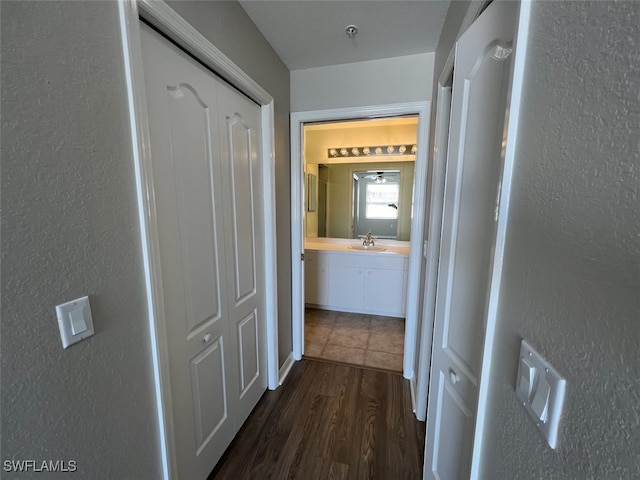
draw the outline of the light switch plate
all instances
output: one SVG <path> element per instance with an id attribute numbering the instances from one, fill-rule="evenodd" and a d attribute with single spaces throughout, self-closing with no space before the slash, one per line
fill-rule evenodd
<path id="1" fill-rule="evenodd" d="M 557 447 L 559 423 L 563 406 L 566 387 L 566 381 L 526 340 L 522 340 L 519 360 L 519 370 L 516 382 L 516 395 L 547 441 L 550 447 L 554 449 Z M 526 378 L 530 375 L 522 371 L 524 367 L 530 365 L 535 369 L 535 380 L 533 386 L 529 389 L 530 395 L 525 395 L 525 390 L 522 386 L 522 377 Z"/>
<path id="2" fill-rule="evenodd" d="M 56 312 L 62 343 L 65 349 L 71 345 L 87 338 L 95 334 L 88 295 L 81 298 L 56 306 Z"/>

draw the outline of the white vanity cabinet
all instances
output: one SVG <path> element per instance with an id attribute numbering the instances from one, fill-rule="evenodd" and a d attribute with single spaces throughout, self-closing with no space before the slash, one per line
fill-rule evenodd
<path id="1" fill-rule="evenodd" d="M 327 289 L 329 284 L 328 280 L 327 257 L 321 252 L 310 250 L 305 250 L 305 303 L 312 305 L 326 305 L 328 300 Z"/>
<path id="2" fill-rule="evenodd" d="M 407 270 L 400 270 L 376 268 L 366 268 L 365 275 L 363 305 L 364 310 L 374 313 L 382 314 L 390 316 L 404 316 L 406 308 L 406 294 Z"/>
<path id="3" fill-rule="evenodd" d="M 389 255 L 389 254 L 357 252 L 341 252 L 314 250 L 305 250 L 305 301 L 308 305 L 325 309 L 401 317 L 405 315 L 408 256 L 399 254 Z"/>

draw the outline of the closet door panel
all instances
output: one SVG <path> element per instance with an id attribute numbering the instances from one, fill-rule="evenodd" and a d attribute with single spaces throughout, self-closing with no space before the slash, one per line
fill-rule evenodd
<path id="1" fill-rule="evenodd" d="M 173 443 L 177 459 L 178 478 L 206 479 L 236 432 L 234 405 L 228 394 L 237 382 L 237 372 L 227 304 L 226 257 L 224 237 L 222 171 L 220 156 L 216 81 L 214 75 L 145 25 L 141 25 L 153 179 L 153 203 L 157 220 L 160 263 L 159 282 L 163 308 L 160 317 L 164 320 L 166 331 L 172 414 L 169 420 L 173 426 Z"/>
<path id="2" fill-rule="evenodd" d="M 237 405 L 237 421 L 240 426 L 267 388 L 265 340 L 266 332 L 264 313 L 265 309 L 264 268 L 264 224 L 262 216 L 262 166 L 259 162 L 261 133 L 261 108 L 224 82 L 218 81 L 218 117 L 220 133 L 224 196 L 227 205 L 225 209 L 225 232 L 226 252 L 234 261 L 227 266 L 227 293 L 231 331 L 239 374 L 237 381 L 229 395 Z"/>

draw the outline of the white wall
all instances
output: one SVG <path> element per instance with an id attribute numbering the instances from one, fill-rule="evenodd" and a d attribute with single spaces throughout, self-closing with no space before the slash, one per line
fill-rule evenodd
<path id="1" fill-rule="evenodd" d="M 430 100 L 432 91 L 434 52 L 392 58 L 290 71 L 291 93 L 291 110 L 297 112 L 360 106 L 378 105 Z"/>
<path id="2" fill-rule="evenodd" d="M 640 146 L 638 142 L 640 119 L 640 73 L 637 54 L 640 49 L 640 2 L 556 2 L 534 1 L 520 124 L 513 182 L 500 304 L 482 462 L 482 479 L 593 478 L 632 479 L 640 475 Z M 520 341 L 524 336 L 567 378 L 567 395 L 560 427 L 558 450 L 551 450 L 517 400 L 514 392 Z"/>

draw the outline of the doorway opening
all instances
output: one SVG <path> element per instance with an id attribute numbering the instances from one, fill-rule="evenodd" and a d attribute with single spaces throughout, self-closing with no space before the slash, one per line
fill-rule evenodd
<path id="1" fill-rule="evenodd" d="M 303 125 L 303 162 L 307 188 L 304 213 L 305 219 L 305 356 L 393 371 L 402 374 L 403 366 L 407 280 L 418 121 L 416 114 L 389 118 L 310 123 Z"/>
<path id="2" fill-rule="evenodd" d="M 371 333 L 372 318 L 377 316 L 396 319 L 395 334 L 401 339 L 394 347 L 397 368 L 415 386 L 414 374 L 417 344 L 416 335 L 419 300 L 420 273 L 423 266 L 422 251 L 426 190 L 426 157 L 428 142 L 429 102 L 292 113 L 292 179 L 293 339 L 295 360 L 312 354 L 309 340 L 305 342 L 305 306 L 324 307 L 313 311 L 316 322 L 319 315 L 329 316 L 334 327 L 339 318 L 369 315 L 368 319 L 354 320 L 367 327 L 368 337 L 359 340 L 360 358 L 365 355 Z M 347 137 L 321 147 L 315 163 L 303 162 L 310 135 L 307 126 L 322 132 L 334 129 L 330 124 L 338 122 L 364 125 L 375 120 L 391 123 L 413 124 L 413 138 L 375 136 L 353 140 Z M 364 192 L 365 200 L 359 202 L 353 174 L 365 171 L 374 184 L 393 184 L 393 178 L 384 178 L 394 170 L 400 174 L 397 201 L 389 201 L 385 195 L 370 188 L 369 216 L 387 217 L 398 222 L 386 232 L 376 232 L 376 226 L 360 233 L 357 222 L 366 216 L 366 187 Z M 347 174 L 341 175 L 343 185 L 333 184 L 328 178 L 335 178 L 340 169 Z M 362 265 L 339 265 L 347 257 L 355 258 Z M 344 212 L 332 212 L 331 202 L 342 204 Z M 375 259 L 383 265 L 364 264 L 365 255 Z M 363 239 L 370 230 L 373 242 L 363 245 Z M 321 298 L 306 300 L 308 292 Z M 404 328 L 398 328 L 398 319 L 404 319 Z M 375 157 L 383 163 L 368 165 Z M 397 306 L 396 310 L 389 309 L 390 300 Z M 373 323 L 394 323 L 376 319 Z M 335 305 L 328 303 L 330 297 L 336 301 Z M 350 254 L 363 253 L 359 258 Z M 403 183 L 411 186 L 403 190 Z M 349 167 L 339 163 L 352 163 Z M 380 212 L 387 209 L 395 213 Z"/>

